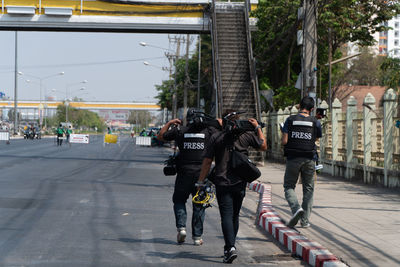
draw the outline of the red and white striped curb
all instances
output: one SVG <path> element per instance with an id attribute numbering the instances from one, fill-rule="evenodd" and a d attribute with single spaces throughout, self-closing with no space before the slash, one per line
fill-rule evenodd
<path id="1" fill-rule="evenodd" d="M 290 251 L 300 257 L 306 262 L 312 266 L 321 267 L 343 267 L 347 266 L 319 243 L 311 241 L 294 229 L 287 227 L 276 211 L 272 206 L 271 185 L 266 184 L 262 184 L 258 182 L 253 182 L 248 184 L 248 188 L 259 193 L 260 193 L 260 201 L 257 213 L 257 223 Z"/>

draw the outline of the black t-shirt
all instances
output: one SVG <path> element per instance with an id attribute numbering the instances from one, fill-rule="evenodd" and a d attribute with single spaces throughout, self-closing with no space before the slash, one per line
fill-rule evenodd
<path id="1" fill-rule="evenodd" d="M 231 142 L 229 136 L 225 133 L 214 133 L 211 137 L 208 143 L 204 152 L 204 157 L 206 158 L 215 159 L 215 176 L 213 182 L 217 185 L 228 186 L 238 184 L 244 181 L 241 180 L 228 170 L 228 164 L 230 153 L 228 147 Z M 238 138 L 234 143 L 235 149 L 243 153 L 248 154 L 248 147 L 252 147 L 257 149 L 261 147 L 264 141 L 258 137 L 254 132 L 246 132 L 241 134 Z"/>
<path id="2" fill-rule="evenodd" d="M 193 152 L 187 152 L 190 153 L 190 160 L 181 155 L 184 153 L 179 153 L 177 159 L 177 165 L 178 171 L 185 172 L 200 172 L 202 162 L 203 158 L 203 154 L 205 146 L 210 138 L 214 133 L 219 132 L 219 130 L 213 127 L 208 127 L 201 129 L 197 129 L 194 127 L 176 127 L 174 126 L 169 129 L 163 135 L 163 140 L 170 141 L 174 140 L 181 151 L 184 151 L 184 146 L 185 134 L 192 133 L 190 134 L 196 135 L 196 133 L 202 135 L 204 146 L 199 147 L 194 147 Z"/>

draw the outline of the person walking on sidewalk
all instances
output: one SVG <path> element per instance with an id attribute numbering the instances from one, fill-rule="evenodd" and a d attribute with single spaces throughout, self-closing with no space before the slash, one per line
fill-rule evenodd
<path id="1" fill-rule="evenodd" d="M 201 112 L 197 111 L 193 109 L 189 109 L 187 113 L 187 126 L 181 126 L 182 122 L 180 119 L 172 119 L 159 131 L 157 138 L 161 141 L 170 141 L 174 140 L 179 149 L 179 153 L 177 157 L 177 173 L 173 196 L 173 207 L 176 221 L 176 227 L 178 232 L 177 237 L 178 244 L 184 243 L 186 236 L 186 222 L 187 218 L 186 203 L 189 195 L 195 196 L 197 189 L 195 185 L 200 172 L 202 161 L 202 156 L 206 143 L 212 134 L 219 131 L 220 124 L 214 120 L 215 127 L 207 125 L 205 115 Z M 203 244 L 203 224 L 205 217 L 205 207 L 201 204 L 192 204 L 193 209 L 191 227 L 192 225 L 192 237 L 194 245 L 199 246 Z"/>
<path id="2" fill-rule="evenodd" d="M 254 131 L 246 131 L 238 136 L 234 136 L 231 130 L 231 123 L 227 123 L 229 119 L 232 123 L 239 118 L 236 112 L 226 111 L 224 115 L 223 124 L 224 129 L 222 133 L 217 133 L 213 135 L 207 145 L 204 153 L 204 157 L 200 174 L 197 184 L 201 187 L 209 172 L 215 156 L 215 171 L 212 180 L 216 186 L 216 194 L 221 220 L 221 225 L 225 243 L 224 248 L 224 254 L 223 263 L 232 263 L 237 257 L 237 251 L 235 245 L 236 238 L 239 227 L 239 215 L 246 190 L 246 182 L 237 177 L 234 173 L 229 170 L 230 150 L 229 148 L 233 145 L 235 149 L 243 153 L 248 154 L 248 148 L 252 147 L 264 152 L 267 148 L 266 140 L 259 124 L 256 119 L 250 118 L 248 121 L 254 126 Z"/>
<path id="3" fill-rule="evenodd" d="M 315 142 L 322 136 L 322 130 L 320 122 L 314 117 L 310 115 L 314 107 L 314 99 L 310 97 L 304 97 L 300 103 L 300 113 L 291 116 L 286 120 L 282 129 L 282 143 L 284 146 L 284 154 L 287 158 L 284 179 L 284 188 L 285 196 L 293 215 L 287 224 L 288 227 L 294 228 L 300 219 L 301 227 L 310 227 L 309 219 L 311 212 L 313 202 L 314 184 L 315 158 L 317 154 Z M 300 206 L 295 192 L 295 188 L 300 174 L 301 175 L 303 190 L 303 198 L 302 205 Z"/>

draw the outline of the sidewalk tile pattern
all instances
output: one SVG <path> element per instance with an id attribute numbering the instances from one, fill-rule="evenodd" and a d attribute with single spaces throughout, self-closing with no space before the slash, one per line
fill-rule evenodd
<path id="1" fill-rule="evenodd" d="M 260 194 L 260 201 L 257 214 L 258 222 L 257 222 L 262 228 L 268 232 L 278 241 L 294 254 L 302 258 L 306 262 L 312 266 L 321 267 L 343 267 L 347 266 L 319 243 L 310 241 L 308 238 L 302 235 L 294 229 L 287 227 L 272 205 L 272 195 L 271 193 L 272 189 L 271 185 L 259 183 L 260 182 L 253 182 L 248 184 L 248 188 Z"/>

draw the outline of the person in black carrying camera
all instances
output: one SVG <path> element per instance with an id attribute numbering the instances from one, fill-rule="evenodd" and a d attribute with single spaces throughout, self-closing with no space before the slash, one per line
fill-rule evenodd
<path id="1" fill-rule="evenodd" d="M 200 172 L 202 160 L 202 156 L 206 143 L 212 134 L 220 130 L 220 125 L 217 120 L 211 118 L 202 112 L 197 111 L 193 109 L 189 109 L 187 113 L 187 126 L 181 126 L 182 122 L 178 119 L 174 119 L 168 122 L 160 131 L 157 137 L 160 141 L 170 141 L 175 140 L 176 144 L 179 149 L 179 152 L 174 162 L 177 173 L 173 196 L 174 210 L 176 221 L 176 225 L 178 233 L 177 238 L 178 244 L 184 243 L 186 236 L 186 221 L 187 219 L 186 204 L 189 195 L 195 196 L 197 189 L 195 185 Z M 205 207 L 201 204 L 197 204 L 193 203 L 192 228 L 192 237 L 195 245 L 202 245 L 203 224 L 205 216 Z"/>
<path id="2" fill-rule="evenodd" d="M 314 99 L 310 97 L 304 97 L 300 103 L 300 110 L 298 114 L 290 116 L 285 122 L 282 131 L 282 143 L 284 146 L 284 154 L 287 158 L 284 179 L 284 187 L 285 197 L 289 205 L 293 215 L 287 224 L 288 227 L 295 227 L 299 220 L 304 228 L 310 227 L 309 219 L 311 212 L 313 200 L 314 186 L 314 177 L 317 154 L 315 142 L 322 136 L 321 124 L 317 119 L 322 116 L 317 113 L 317 117 L 310 116 L 314 106 Z M 302 205 L 299 204 L 295 191 L 296 184 L 300 173 L 301 175 L 303 190 L 303 198 Z"/>
<path id="3" fill-rule="evenodd" d="M 229 164 L 231 147 L 234 146 L 235 150 L 248 154 L 248 147 L 252 147 L 262 151 L 267 149 L 266 139 L 257 120 L 251 118 L 247 121 L 253 126 L 251 131 L 241 131 L 236 123 L 238 116 L 236 112 L 230 110 L 224 113 L 223 126 L 223 132 L 213 134 L 205 149 L 203 162 L 199 178 L 197 183 L 200 187 L 204 182 L 210 170 L 213 159 L 215 158 L 215 170 L 212 180 L 216 186 L 216 193 L 221 219 L 221 224 L 225 243 L 224 248 L 224 254 L 223 263 L 232 263 L 237 257 L 237 252 L 235 246 L 235 242 L 239 227 L 239 214 L 245 194 L 246 186 L 246 182 L 230 170 Z"/>

